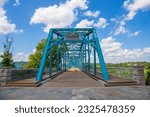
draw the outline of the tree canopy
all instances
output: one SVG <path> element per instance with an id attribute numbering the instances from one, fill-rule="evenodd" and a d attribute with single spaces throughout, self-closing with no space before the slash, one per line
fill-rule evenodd
<path id="1" fill-rule="evenodd" d="M 10 35 L 7 35 L 5 41 L 4 46 L 3 44 L 4 49 L 3 53 L 0 57 L 2 58 L 2 63 L 1 61 L 2 67 L 14 67 L 14 65 L 12 57 L 11 48 L 13 40 L 11 38 L 10 40 Z"/>
<path id="2" fill-rule="evenodd" d="M 25 68 L 38 68 L 39 67 L 43 52 L 46 42 L 46 39 L 41 40 L 38 44 L 37 44 L 35 53 L 33 53 L 30 55 L 29 56 L 29 60 L 27 64 L 26 63 Z M 52 50 L 52 57 L 53 61 L 52 65 L 53 67 L 56 63 L 56 51 L 57 47 L 55 45 Z M 48 55 L 48 58 L 46 62 L 46 67 L 50 66 L 49 65 L 49 57 L 50 57 L 48 53 L 47 57 Z"/>

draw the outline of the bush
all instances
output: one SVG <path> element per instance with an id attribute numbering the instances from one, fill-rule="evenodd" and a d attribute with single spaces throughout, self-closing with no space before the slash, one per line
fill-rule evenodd
<path id="1" fill-rule="evenodd" d="M 146 69 L 146 80 L 145 78 L 146 82 L 146 85 L 150 85 L 150 66 L 147 66 Z"/>

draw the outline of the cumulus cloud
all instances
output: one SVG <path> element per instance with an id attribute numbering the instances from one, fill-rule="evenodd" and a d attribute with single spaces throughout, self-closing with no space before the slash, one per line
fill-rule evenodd
<path id="1" fill-rule="evenodd" d="M 86 19 L 85 19 L 81 21 L 76 25 L 76 28 L 89 28 L 93 26 L 94 22 L 94 20 L 90 21 Z"/>
<path id="2" fill-rule="evenodd" d="M 16 25 L 12 23 L 9 21 L 7 15 L 6 17 L 6 12 L 3 8 L 4 5 L 7 0 L 0 0 L 0 34 L 6 34 L 14 32 L 16 28 Z"/>
<path id="3" fill-rule="evenodd" d="M 107 20 L 103 18 L 99 18 L 99 20 L 100 21 L 96 22 L 93 20 L 89 21 L 91 20 L 85 19 L 84 19 L 77 24 L 76 27 L 77 28 L 88 28 L 93 27 L 100 28 L 104 28 L 108 25 Z"/>
<path id="4" fill-rule="evenodd" d="M 100 15 L 100 11 L 93 11 L 93 12 L 89 10 L 83 13 L 84 16 L 94 17 L 98 17 Z"/>
<path id="5" fill-rule="evenodd" d="M 95 25 L 95 27 L 100 28 L 105 28 L 108 24 L 106 19 L 104 18 L 99 18 L 99 21 L 93 25 Z"/>
<path id="6" fill-rule="evenodd" d="M 45 25 L 44 30 L 46 32 L 48 32 L 50 28 L 63 28 L 71 26 L 72 23 L 76 20 L 77 16 L 77 10 L 76 10 L 77 8 L 81 10 L 86 10 L 88 8 L 87 4 L 87 0 L 68 0 L 64 3 L 59 5 L 55 5 L 47 7 L 42 7 L 35 10 L 34 14 L 31 19 L 30 22 L 30 24 L 34 24 L 43 23 Z"/>
<path id="7" fill-rule="evenodd" d="M 143 10 L 147 8 L 150 8 L 150 0 L 126 0 L 123 5 L 124 7 L 128 12 L 128 14 L 126 16 L 126 20 L 132 20 L 139 10 Z"/>
<path id="8" fill-rule="evenodd" d="M 127 62 L 130 61 L 150 61 L 150 47 L 146 47 L 143 49 L 126 49 L 122 48 L 123 43 L 118 42 L 112 37 L 109 37 L 102 39 L 100 42 L 103 52 L 106 62 L 111 63 Z"/>

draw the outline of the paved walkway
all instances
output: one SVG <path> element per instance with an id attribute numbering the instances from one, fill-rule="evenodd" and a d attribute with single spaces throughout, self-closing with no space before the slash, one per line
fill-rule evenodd
<path id="1" fill-rule="evenodd" d="M 0 99 L 3 100 L 11 100 L 9 99 L 18 100 L 57 100 L 79 100 L 77 99 L 83 100 L 87 99 L 88 100 L 105 100 L 103 99 L 112 100 L 145 100 L 150 100 L 150 87 L 140 86 L 124 86 L 120 87 L 101 87 L 77 88 L 66 87 L 64 88 L 53 87 L 46 88 L 42 87 L 34 88 L 0 88 Z"/>
<path id="2" fill-rule="evenodd" d="M 77 71 L 79 72 L 65 72 L 62 74 L 58 76 L 52 80 L 50 80 L 39 87 L 100 87 L 104 84 L 102 84 L 91 78 L 87 75 L 85 73 L 81 72 Z"/>

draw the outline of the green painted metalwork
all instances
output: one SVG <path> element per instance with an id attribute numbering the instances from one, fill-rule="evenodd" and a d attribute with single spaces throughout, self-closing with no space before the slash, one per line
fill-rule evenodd
<path id="1" fill-rule="evenodd" d="M 96 53 L 97 53 L 99 61 L 101 68 L 102 75 L 104 80 L 109 80 L 109 79 L 106 67 L 103 56 L 101 48 L 99 42 L 96 32 L 97 31 L 93 28 L 52 28 L 54 29 L 50 29 L 50 30 L 45 47 L 42 58 L 41 62 L 36 79 L 37 81 L 41 81 L 42 79 L 43 74 L 45 66 L 46 59 L 50 58 L 50 64 L 49 68 L 50 74 L 51 77 L 52 69 L 52 61 L 53 63 L 52 57 L 52 53 L 51 53 L 54 46 L 57 46 L 56 59 L 56 72 L 63 71 L 72 67 L 77 67 L 81 69 L 81 70 L 85 70 L 89 72 L 90 74 L 90 65 L 92 61 L 90 59 L 92 53 L 91 49 L 95 50 L 93 51 L 94 61 L 93 60 L 94 66 L 94 73 L 96 76 Z M 50 57 L 48 57 L 48 52 L 50 52 Z"/>

